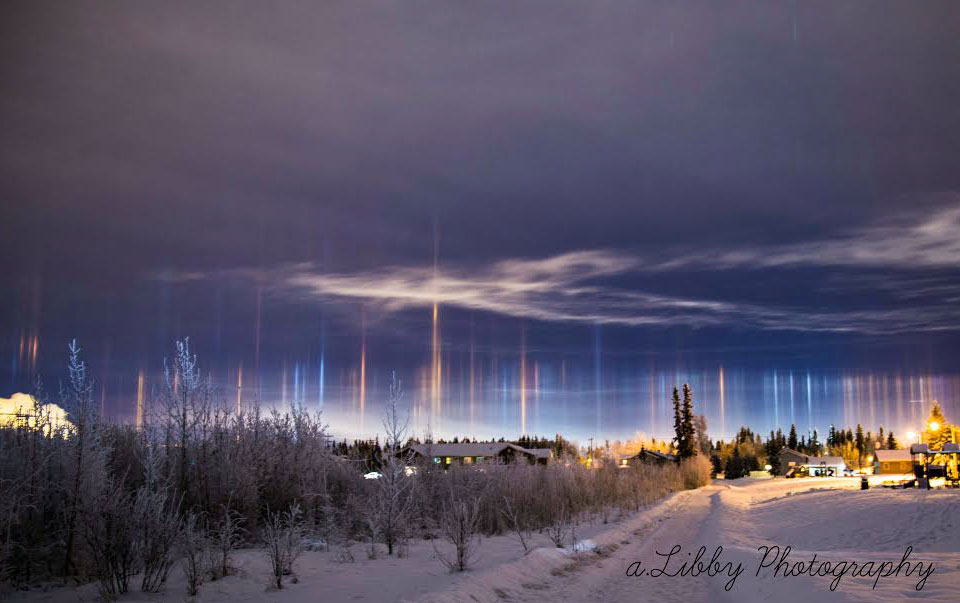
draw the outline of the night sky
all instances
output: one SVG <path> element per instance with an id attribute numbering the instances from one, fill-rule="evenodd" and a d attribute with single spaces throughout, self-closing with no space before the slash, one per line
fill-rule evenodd
<path id="1" fill-rule="evenodd" d="M 714 436 L 731 435 L 742 422 L 764 431 L 795 421 L 801 430 L 857 423 L 905 432 L 938 398 L 954 421 L 960 417 L 960 10 L 958 2 L 550 2 L 515 3 L 333 2 L 76 3 L 7 1 L 0 4 L 0 396 L 31 389 L 38 373 L 50 391 L 64 378 L 67 341 L 81 341 L 106 413 L 123 420 L 132 416 L 140 371 L 154 388 L 176 338 L 187 337 L 227 399 L 322 408 L 337 435 L 374 434 L 390 371 L 402 378 L 417 433 L 476 436 L 565 433 L 576 438 L 669 434 L 669 389 L 689 381 Z"/>

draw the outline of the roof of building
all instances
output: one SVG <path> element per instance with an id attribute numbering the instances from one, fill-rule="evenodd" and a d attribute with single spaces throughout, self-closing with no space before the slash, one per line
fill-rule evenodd
<path id="1" fill-rule="evenodd" d="M 889 449 L 879 449 L 874 452 L 877 462 L 891 462 L 912 461 L 912 457 L 910 450 L 904 449 L 891 450 Z"/>
<path id="2" fill-rule="evenodd" d="M 535 455 L 539 459 L 547 459 L 552 458 L 553 454 L 553 449 L 549 448 L 539 448 L 535 449 L 526 449 Z"/>
<path id="3" fill-rule="evenodd" d="M 663 453 L 655 450 L 646 449 L 642 449 L 641 451 L 629 457 L 635 459 L 639 458 L 644 455 L 651 456 L 656 459 L 668 461 L 674 461 L 678 458 L 675 455 Z"/>
<path id="4" fill-rule="evenodd" d="M 539 453 L 534 450 L 529 450 L 507 442 L 484 442 L 482 443 L 446 443 L 424 444 L 413 444 L 407 448 L 423 456 L 450 457 L 459 457 L 496 456 L 506 449 L 511 448 L 518 452 L 539 457 Z"/>
<path id="5" fill-rule="evenodd" d="M 821 456 L 817 457 L 811 456 L 807 456 L 807 464 L 813 466 L 825 465 L 828 466 L 845 465 L 845 462 L 841 456 Z"/>
<path id="6" fill-rule="evenodd" d="M 781 455 L 786 453 L 790 453 L 801 457 L 807 457 L 808 455 L 787 447 L 784 447 L 780 450 L 779 454 Z"/>

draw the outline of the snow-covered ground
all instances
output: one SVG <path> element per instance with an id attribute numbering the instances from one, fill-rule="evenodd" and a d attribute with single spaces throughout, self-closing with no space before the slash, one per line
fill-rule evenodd
<path id="1" fill-rule="evenodd" d="M 960 601 L 960 498 L 960 491 L 859 490 L 859 479 L 810 479 L 798 480 L 736 480 L 676 494 L 655 507 L 612 524 L 581 526 L 577 536 L 599 551 L 576 554 L 554 548 L 545 537 L 538 537 L 539 548 L 524 557 L 518 543 L 509 536 L 484 538 L 473 570 L 462 574 L 449 574 L 436 558 L 431 543 L 412 541 L 407 558 L 367 559 L 364 545 L 354 546 L 355 563 L 336 563 L 333 552 L 306 552 L 296 564 L 298 580 L 278 592 L 267 587 L 267 565 L 259 551 L 237 552 L 238 575 L 203 585 L 196 601 L 213 603 L 347 601 L 416 601 L 422 603 L 477 601 L 555 602 L 560 601 L 811 601 L 893 601 L 918 598 L 933 601 Z M 718 545 L 724 547 L 718 563 L 744 568 L 728 592 L 729 575 L 628 576 L 626 571 L 639 561 L 641 570 L 664 569 L 671 574 L 693 558 L 700 546 L 706 547 L 705 566 Z M 773 576 L 773 566 L 755 575 L 764 553 L 757 547 L 790 545 L 789 562 L 831 562 L 831 576 Z M 96 601 L 95 586 L 56 590 L 15 594 L 11 601 Z M 184 583 L 177 569 L 162 595 L 129 594 L 122 601 L 185 601 Z M 854 577 L 848 569 L 832 593 L 829 589 L 839 561 L 874 562 L 874 577 Z M 914 547 L 909 560 L 913 574 L 881 577 L 873 589 L 877 569 L 885 561 L 896 568 L 908 547 Z M 935 568 L 919 592 L 915 588 L 922 578 L 916 562 Z M 663 555 L 679 545 L 680 549 L 665 567 Z"/>

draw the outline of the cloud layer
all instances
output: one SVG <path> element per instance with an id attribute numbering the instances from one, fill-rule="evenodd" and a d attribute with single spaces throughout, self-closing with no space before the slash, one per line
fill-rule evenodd
<path id="1" fill-rule="evenodd" d="M 924 278 L 924 294 L 908 295 L 909 287 L 899 297 L 901 303 L 868 304 L 863 307 L 826 304 L 822 307 L 778 305 L 752 302 L 748 299 L 718 299 L 709 295 L 676 296 L 612 283 L 642 276 L 655 284 L 659 275 L 690 270 L 760 270 L 811 267 L 911 271 L 950 270 L 960 266 L 960 208 L 946 208 L 924 219 L 866 227 L 835 239 L 767 248 L 720 250 L 710 253 L 678 254 L 675 260 L 653 263 L 638 255 L 612 250 L 575 251 L 538 259 L 506 259 L 479 266 L 399 266 L 349 273 L 328 273 L 308 263 L 285 266 L 265 277 L 262 273 L 233 272 L 249 278 L 265 279 L 281 291 L 310 299 L 360 302 L 389 311 L 427 307 L 433 304 L 532 320 L 632 326 L 742 327 L 755 329 L 824 332 L 855 332 L 875 334 L 953 330 L 960 328 L 960 312 L 955 303 L 956 288 L 944 276 Z M 855 278 L 851 285 L 863 295 L 864 286 L 889 299 L 887 276 L 877 280 Z M 179 275 L 178 279 L 193 280 L 204 276 L 195 273 Z"/>

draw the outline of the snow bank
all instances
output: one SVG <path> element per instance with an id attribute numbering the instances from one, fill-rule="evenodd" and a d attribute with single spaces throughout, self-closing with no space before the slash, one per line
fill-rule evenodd
<path id="1" fill-rule="evenodd" d="M 643 511 L 588 540 L 580 541 L 571 548 L 561 549 L 553 547 L 537 548 L 518 561 L 468 575 L 447 589 L 428 594 L 415 600 L 418 603 L 461 603 L 465 601 L 486 602 L 501 602 L 507 599 L 522 599 L 525 592 L 547 589 L 551 579 L 572 569 L 583 559 L 607 554 L 621 546 L 621 542 L 635 538 L 636 534 L 648 530 L 696 490 L 674 493 L 655 506 Z"/>

